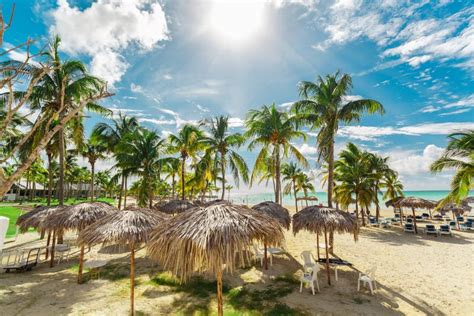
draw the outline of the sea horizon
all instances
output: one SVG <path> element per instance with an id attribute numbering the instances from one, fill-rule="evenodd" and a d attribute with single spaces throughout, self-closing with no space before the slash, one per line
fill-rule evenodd
<path id="1" fill-rule="evenodd" d="M 265 201 L 274 201 L 274 192 L 265 192 L 263 193 L 256 193 L 252 194 L 246 193 L 236 193 L 230 195 L 230 200 L 235 203 L 239 203 L 253 205 Z M 439 201 L 448 195 L 450 191 L 448 190 L 403 190 L 404 196 L 413 196 L 425 199 Z M 309 201 L 310 204 L 327 204 L 327 193 L 323 191 L 319 192 L 307 194 L 310 197 L 317 197 L 319 201 Z M 290 206 L 294 206 L 295 202 L 292 195 L 283 195 L 283 205 Z M 383 199 L 383 192 L 379 195 L 380 207 L 385 208 L 386 199 Z M 303 197 L 304 193 L 299 193 L 297 197 Z M 473 194 L 469 194 L 469 196 L 473 196 Z M 299 206 L 302 204 L 299 201 Z"/>

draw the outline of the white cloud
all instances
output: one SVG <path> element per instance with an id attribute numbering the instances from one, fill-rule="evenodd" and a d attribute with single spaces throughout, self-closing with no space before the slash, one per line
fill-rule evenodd
<path id="1" fill-rule="evenodd" d="M 441 110 L 441 107 L 436 107 L 432 105 L 428 105 L 430 106 L 422 107 L 424 108 L 420 109 L 420 112 L 425 113 L 430 113 L 435 112 Z"/>
<path id="2" fill-rule="evenodd" d="M 394 135 L 408 135 L 412 136 L 429 135 L 446 135 L 462 129 L 474 129 L 474 122 L 445 122 L 443 123 L 428 123 L 409 126 L 384 127 L 370 126 L 343 126 L 338 131 L 338 135 L 352 139 L 366 141 L 376 141 L 379 137 Z"/>
<path id="3" fill-rule="evenodd" d="M 461 100 L 455 101 L 457 102 L 450 103 L 444 106 L 444 108 L 463 107 L 474 107 L 474 94 L 472 94 L 468 96 L 460 99 Z"/>
<path id="4" fill-rule="evenodd" d="M 210 112 L 211 111 L 207 108 L 202 106 L 203 105 L 197 104 L 196 103 L 196 107 L 197 107 L 199 111 L 206 113 Z"/>
<path id="5" fill-rule="evenodd" d="M 130 88 L 131 91 L 135 93 L 142 93 L 143 95 L 144 91 L 143 87 L 137 84 L 133 83 L 131 83 Z"/>
<path id="6" fill-rule="evenodd" d="M 144 118 L 139 118 L 139 121 L 143 122 L 147 122 L 152 123 L 156 125 L 175 125 L 176 123 L 176 121 L 174 120 L 164 120 L 160 119 Z"/>
<path id="7" fill-rule="evenodd" d="M 281 104 L 278 105 L 279 107 L 287 109 L 291 107 L 296 101 L 292 101 L 288 102 L 285 102 Z"/>
<path id="8" fill-rule="evenodd" d="M 433 161 L 434 161 L 442 155 L 444 149 L 436 146 L 437 145 L 430 144 L 425 147 L 422 153 L 415 151 L 399 150 L 395 150 L 384 153 L 384 156 L 389 156 L 389 165 L 401 174 L 406 176 L 411 175 L 425 174 L 430 172 L 430 168 L 429 168 Z"/>
<path id="9" fill-rule="evenodd" d="M 317 153 L 317 148 L 314 146 L 308 145 L 307 143 L 303 143 L 303 144 L 299 146 L 294 146 L 304 155 L 316 155 Z"/>
<path id="10" fill-rule="evenodd" d="M 472 109 L 461 109 L 457 110 L 450 112 L 440 114 L 440 116 L 446 116 L 460 114 L 465 113 L 470 111 Z"/>
<path id="11" fill-rule="evenodd" d="M 164 74 L 163 77 L 163 79 L 168 80 L 172 80 L 173 79 L 172 75 L 168 74 Z"/>
<path id="12" fill-rule="evenodd" d="M 50 29 L 50 34 L 58 34 L 62 39 L 61 47 L 65 52 L 75 55 L 85 54 L 91 57 L 91 70 L 93 74 L 105 79 L 111 86 L 119 81 L 129 66 L 123 55 L 123 51 L 132 45 L 136 45 L 139 50 L 144 51 L 152 50 L 158 42 L 168 39 L 168 31 L 165 14 L 159 2 L 154 0 L 129 1 L 125 0 L 98 0 L 83 10 L 73 6 L 66 0 L 57 0 L 58 7 L 49 12 L 52 22 Z"/>
<path id="13" fill-rule="evenodd" d="M 363 97 L 359 95 L 347 95 L 342 97 L 342 102 L 347 102 L 356 101 L 362 99 L 363 99 Z"/>
<path id="14" fill-rule="evenodd" d="M 229 127 L 233 128 L 242 127 L 243 127 L 245 122 L 241 118 L 235 117 L 230 117 L 228 120 Z"/>

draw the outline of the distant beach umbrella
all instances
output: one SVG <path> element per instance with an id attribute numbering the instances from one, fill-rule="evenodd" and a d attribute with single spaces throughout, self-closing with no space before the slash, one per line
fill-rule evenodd
<path id="1" fill-rule="evenodd" d="M 276 220 L 281 227 L 288 230 L 290 228 L 291 218 L 288 210 L 279 204 L 271 201 L 266 201 L 255 205 L 251 208 L 259 212 L 261 212 Z M 268 267 L 267 244 L 264 240 L 264 267 L 267 271 Z"/>
<path id="2" fill-rule="evenodd" d="M 45 218 L 40 225 L 41 229 L 53 232 L 53 238 L 51 254 L 51 261 L 50 266 L 52 267 L 54 263 L 54 255 L 55 233 L 59 231 L 74 230 L 80 233 L 84 228 L 94 223 L 103 217 L 113 212 L 119 211 L 118 209 L 107 203 L 101 202 L 84 202 L 81 203 L 65 207 L 60 211 L 52 213 Z M 83 261 L 84 255 L 84 247 L 82 244 L 80 252 L 78 279 L 78 283 L 82 282 Z"/>
<path id="3" fill-rule="evenodd" d="M 407 207 L 412 209 L 413 220 L 415 229 L 415 233 L 418 233 L 417 227 L 417 223 L 416 218 L 415 209 L 420 208 L 424 209 L 428 209 L 430 212 L 430 218 L 431 216 L 431 209 L 435 208 L 437 204 L 437 202 L 417 197 L 409 196 L 411 197 L 404 197 L 394 204 L 398 207 Z"/>
<path id="4" fill-rule="evenodd" d="M 451 202 L 451 203 L 444 204 L 441 208 L 436 208 L 437 211 L 442 212 L 452 212 L 453 219 L 456 217 L 454 216 L 458 214 L 462 214 L 465 212 L 470 212 L 472 208 L 466 203 L 467 204 L 456 204 Z M 442 199 L 439 203 L 440 203 L 444 202 L 443 201 Z"/>
<path id="5" fill-rule="evenodd" d="M 177 214 L 185 211 L 191 208 L 195 207 L 195 205 L 191 202 L 187 200 L 172 200 L 162 205 L 158 206 L 158 210 L 164 213 L 171 214 Z"/>
<path id="6" fill-rule="evenodd" d="M 218 316 L 223 315 L 222 283 L 222 275 L 223 269 L 231 272 L 235 270 L 235 255 L 242 251 L 255 241 L 266 242 L 272 245 L 280 245 L 283 239 L 283 233 L 279 224 L 273 219 L 262 213 L 243 206 L 226 203 L 216 203 L 206 207 L 198 207 L 189 212 L 184 212 L 161 224 L 155 229 L 148 244 L 148 252 L 152 258 L 162 263 L 166 269 L 172 270 L 182 281 L 186 281 L 196 272 L 209 271 L 216 274 L 217 283 Z"/>
<path id="7" fill-rule="evenodd" d="M 134 313 L 134 290 L 135 268 L 135 250 L 137 246 L 148 241 L 149 235 L 153 228 L 164 221 L 168 220 L 170 216 L 145 208 L 130 208 L 111 213 L 84 229 L 79 236 L 79 242 L 82 246 L 99 244 L 110 245 L 118 244 L 123 245 L 125 244 L 129 246 L 131 254 L 130 257 L 130 299 L 131 305 L 130 310 L 132 316 Z"/>
<path id="8" fill-rule="evenodd" d="M 354 240 L 357 242 L 359 230 L 359 225 L 356 219 L 346 212 L 331 208 L 319 206 L 309 206 L 293 215 L 293 232 L 295 235 L 301 230 L 306 230 L 316 234 L 317 238 L 317 246 L 318 260 L 319 258 L 319 235 L 324 233 L 326 248 L 325 250 L 326 254 L 326 267 L 328 279 L 328 284 L 331 284 L 330 280 L 329 265 L 328 234 L 332 232 L 345 233 L 352 233 L 354 236 Z"/>

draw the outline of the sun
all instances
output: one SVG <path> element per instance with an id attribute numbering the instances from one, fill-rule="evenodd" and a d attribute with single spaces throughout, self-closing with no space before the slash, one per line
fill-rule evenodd
<path id="1" fill-rule="evenodd" d="M 212 5 L 208 19 L 210 29 L 219 37 L 224 40 L 239 43 L 252 38 L 261 28 L 263 23 L 263 1 L 255 0 L 246 0 L 242 1 L 230 0 L 215 0 Z"/>

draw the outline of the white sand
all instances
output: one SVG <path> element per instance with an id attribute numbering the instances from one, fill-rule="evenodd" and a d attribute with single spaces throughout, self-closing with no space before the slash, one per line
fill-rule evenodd
<path id="1" fill-rule="evenodd" d="M 337 315 L 388 315 L 392 314 L 419 315 L 427 314 L 442 315 L 472 315 L 474 308 L 474 250 L 473 246 L 474 232 L 455 232 L 453 237 L 428 237 L 422 234 L 416 236 L 402 232 L 398 226 L 391 229 L 363 228 L 358 242 L 354 242 L 350 235 L 335 235 L 335 254 L 354 264 L 354 268 L 363 271 L 377 265 L 376 277 L 380 288 L 373 297 L 367 290 L 358 293 L 356 289 L 358 272 L 349 268 L 339 270 L 339 281 L 328 287 L 324 269 L 318 274 L 322 292 L 312 296 L 308 288 L 300 294 L 296 285 L 294 291 L 282 300 L 287 304 L 314 315 L 330 314 Z M 0 315 L 126 315 L 129 307 L 128 278 L 116 281 L 95 280 L 82 285 L 76 285 L 76 273 L 69 268 L 78 262 L 74 256 L 71 260 L 51 269 L 46 262 L 26 273 L 0 273 Z M 166 287 L 151 286 L 145 282 L 159 269 L 152 267 L 143 250 L 138 253 L 137 274 L 140 283 L 136 289 L 136 309 L 149 315 L 165 315 L 181 313 L 193 304 L 192 299 L 186 299 L 186 294 L 173 292 Z M 270 270 L 264 271 L 258 266 L 249 270 L 241 270 L 232 276 L 227 276 L 227 283 L 236 286 L 248 282 L 256 282 L 255 287 L 262 286 L 273 276 L 292 273 L 300 274 L 300 268 L 295 260 L 300 261 L 299 254 L 304 250 L 314 250 L 315 236 L 305 232 L 299 233 L 296 237 L 290 231 L 286 235 L 286 247 L 290 255 L 276 257 Z M 37 241 L 39 235 L 31 233 L 22 236 L 14 243 L 5 244 L 9 248 L 45 242 Z M 128 254 L 116 255 L 98 255 L 111 259 L 112 263 L 120 265 L 120 273 L 128 273 Z"/>

